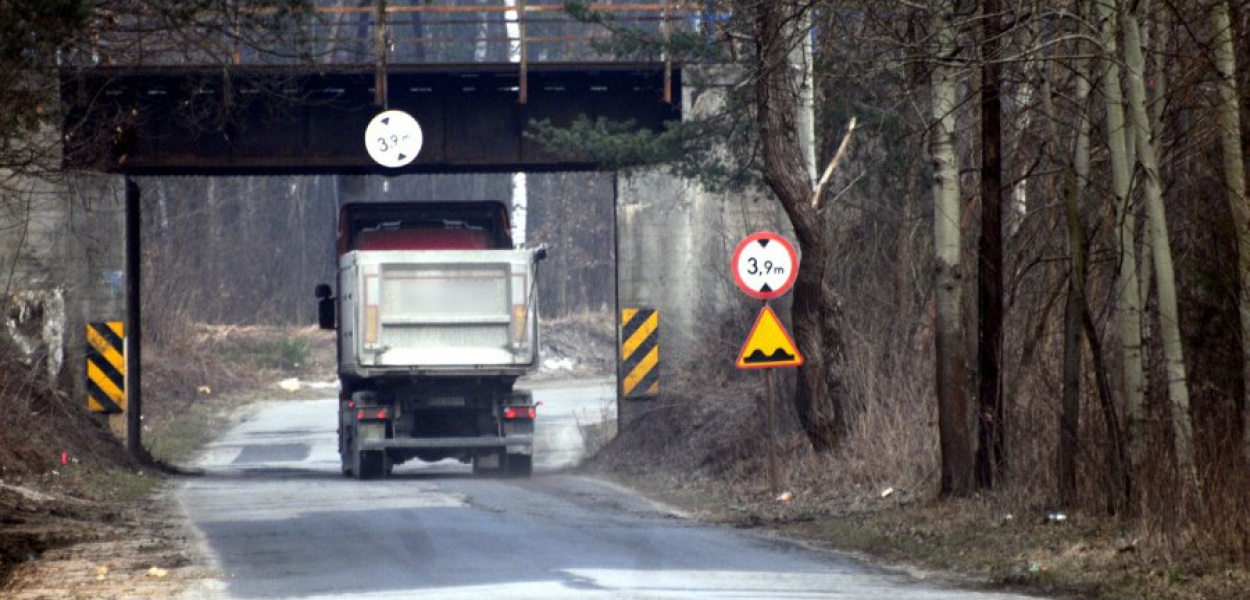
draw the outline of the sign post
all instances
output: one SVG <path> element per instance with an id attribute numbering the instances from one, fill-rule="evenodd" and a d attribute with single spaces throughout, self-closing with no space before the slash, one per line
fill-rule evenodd
<path id="1" fill-rule="evenodd" d="M 789 291 L 796 280 L 799 266 L 798 256 L 792 244 L 781 235 L 771 232 L 757 232 L 746 237 L 737 246 L 731 259 L 731 267 L 736 285 L 745 293 L 763 301 L 763 306 L 738 356 L 737 365 L 740 369 L 764 369 L 766 388 L 766 423 L 769 451 L 768 475 L 771 491 L 775 494 L 780 491 L 775 415 L 779 392 L 774 368 L 802 366 L 804 360 L 796 345 L 769 304 L 769 300 L 779 297 Z"/>

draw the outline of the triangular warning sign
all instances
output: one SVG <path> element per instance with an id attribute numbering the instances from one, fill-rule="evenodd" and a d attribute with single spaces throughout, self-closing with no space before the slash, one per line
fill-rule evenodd
<path id="1" fill-rule="evenodd" d="M 770 307 L 765 306 L 760 313 L 738 357 L 737 366 L 742 369 L 751 369 L 801 366 L 804 362 L 792 339 Z"/>

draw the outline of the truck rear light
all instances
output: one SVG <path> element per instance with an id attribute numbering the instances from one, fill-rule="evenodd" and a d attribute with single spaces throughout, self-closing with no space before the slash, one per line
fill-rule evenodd
<path id="1" fill-rule="evenodd" d="M 537 406 L 513 406 L 504 408 L 504 416 L 505 420 L 527 419 L 532 420 L 536 418 L 537 414 Z"/>
<path id="2" fill-rule="evenodd" d="M 379 311 L 377 305 L 367 305 L 365 308 L 365 320 L 364 343 L 368 346 L 377 346 L 379 338 L 378 332 L 379 328 Z"/>
<path id="3" fill-rule="evenodd" d="M 513 341 L 515 345 L 520 346 L 526 341 L 528 326 L 528 307 L 524 304 L 514 304 L 512 308 L 512 329 Z"/>
<path id="4" fill-rule="evenodd" d="M 363 408 L 357 411 L 356 416 L 358 421 L 373 420 L 384 420 L 388 418 L 388 412 L 386 408 L 376 409 L 378 408 Z"/>

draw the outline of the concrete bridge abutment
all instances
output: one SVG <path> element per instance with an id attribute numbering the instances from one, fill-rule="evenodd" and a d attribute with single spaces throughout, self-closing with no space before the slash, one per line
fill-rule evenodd
<path id="1" fill-rule="evenodd" d="M 617 285 L 620 311 L 635 308 L 656 309 L 659 313 L 659 396 L 632 398 L 622 394 L 617 410 L 621 426 L 626 428 L 649 411 L 662 409 L 666 401 L 680 401 L 681 390 L 688 382 L 732 371 L 740 348 L 757 313 L 760 301 L 750 299 L 736 288 L 730 268 L 731 255 L 738 242 L 749 233 L 761 230 L 785 232 L 789 225 L 779 204 L 767 193 L 759 189 L 734 192 L 709 190 L 696 181 L 678 176 L 662 166 L 618 174 L 616 207 L 618 255 Z M 740 79 L 732 68 L 685 68 L 682 92 L 683 119 L 695 119 L 713 115 L 725 109 L 727 89 Z M 618 385 L 623 393 L 628 373 L 618 372 Z"/>

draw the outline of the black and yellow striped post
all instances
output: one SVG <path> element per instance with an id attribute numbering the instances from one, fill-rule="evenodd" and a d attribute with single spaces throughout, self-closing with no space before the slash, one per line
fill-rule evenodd
<path id="1" fill-rule="evenodd" d="M 124 412 L 126 407 L 125 375 L 126 371 L 124 326 L 122 321 L 92 322 L 87 327 L 87 343 L 86 364 L 88 407 L 90 411 L 105 414 L 115 414 Z"/>
<path id="2" fill-rule="evenodd" d="M 659 354 L 658 335 L 659 311 L 654 309 L 638 308 L 622 309 L 620 334 L 621 346 L 621 393 L 623 398 L 644 398 L 657 396 L 659 392 Z"/>

